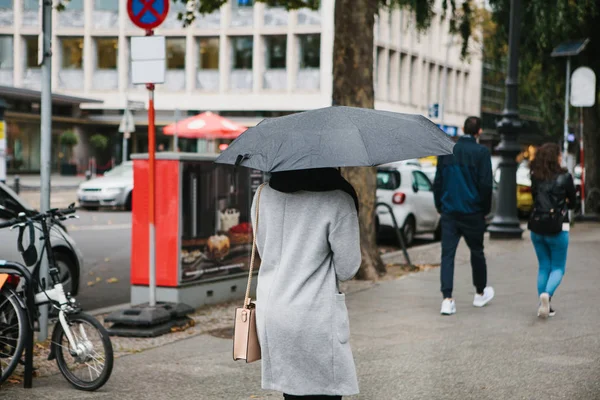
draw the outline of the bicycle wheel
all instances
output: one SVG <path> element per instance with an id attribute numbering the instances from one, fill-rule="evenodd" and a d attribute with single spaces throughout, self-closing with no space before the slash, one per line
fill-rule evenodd
<path id="1" fill-rule="evenodd" d="M 64 377 L 78 390 L 95 391 L 104 385 L 110 377 L 113 366 L 113 348 L 107 331 L 94 317 L 83 313 L 66 315 L 75 342 L 72 346 L 61 324 L 57 322 L 52 338 L 52 345 L 58 366 Z M 76 351 L 72 351 L 70 347 L 75 347 Z"/>
<path id="2" fill-rule="evenodd" d="M 17 366 L 21 358 L 24 348 L 27 328 L 26 323 L 27 320 L 25 311 L 20 305 L 16 298 L 17 294 L 11 290 L 4 289 L 0 291 L 0 385 L 8 379 Z"/>

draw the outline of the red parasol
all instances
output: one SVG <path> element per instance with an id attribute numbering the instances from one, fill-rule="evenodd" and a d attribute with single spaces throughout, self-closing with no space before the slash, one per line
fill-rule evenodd
<path id="1" fill-rule="evenodd" d="M 165 135 L 174 135 L 176 131 L 179 138 L 203 139 L 235 139 L 248 128 L 239 125 L 229 120 L 211 112 L 205 112 L 180 121 L 176 124 L 171 124 L 164 127 L 163 131 Z"/>

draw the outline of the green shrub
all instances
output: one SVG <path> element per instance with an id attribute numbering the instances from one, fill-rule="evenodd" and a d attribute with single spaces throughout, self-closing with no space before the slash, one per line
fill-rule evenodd
<path id="1" fill-rule="evenodd" d="M 61 134 L 60 139 L 60 144 L 65 146 L 69 148 L 71 148 L 77 145 L 78 143 L 78 138 L 76 134 L 72 131 L 66 131 Z"/>
<path id="2" fill-rule="evenodd" d="M 108 146 L 109 143 L 109 139 L 105 136 L 101 134 L 96 134 L 90 137 L 90 145 L 94 148 L 99 151 L 105 150 Z"/>

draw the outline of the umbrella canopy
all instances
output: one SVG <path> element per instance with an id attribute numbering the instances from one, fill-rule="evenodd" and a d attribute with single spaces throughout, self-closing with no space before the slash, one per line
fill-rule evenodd
<path id="1" fill-rule="evenodd" d="M 298 113 L 287 116 L 264 120 L 255 127 L 249 129 L 232 143 L 219 157 L 215 162 L 242 166 L 268 172 L 316 168 L 339 167 L 375 166 L 392 162 L 435 155 L 451 154 L 454 144 L 452 140 L 431 121 L 420 115 L 404 114 L 368 109 L 336 106 Z"/>
<path id="2" fill-rule="evenodd" d="M 165 135 L 174 135 L 177 127 L 177 136 L 182 138 L 203 139 L 234 139 L 247 129 L 229 120 L 211 112 L 205 112 L 164 127 L 163 131 Z"/>

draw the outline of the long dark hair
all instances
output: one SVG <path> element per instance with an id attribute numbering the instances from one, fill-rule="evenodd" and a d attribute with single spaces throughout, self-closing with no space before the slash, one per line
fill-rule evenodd
<path id="1" fill-rule="evenodd" d="M 359 203 L 357 193 L 351 184 L 343 178 L 339 170 L 335 168 L 322 168 L 318 169 L 296 170 L 272 173 L 269 182 L 270 187 L 278 191 L 286 193 L 293 193 L 299 191 L 305 191 L 320 192 L 337 190 L 341 190 L 347 193 L 353 198 L 357 212 L 359 211 Z"/>
<path id="2" fill-rule="evenodd" d="M 539 148 L 535 153 L 535 157 L 531 162 L 530 169 L 532 178 L 544 181 L 553 179 L 558 175 L 563 172 L 563 170 L 558 160 L 561 153 L 560 147 L 554 143 L 546 143 Z"/>

